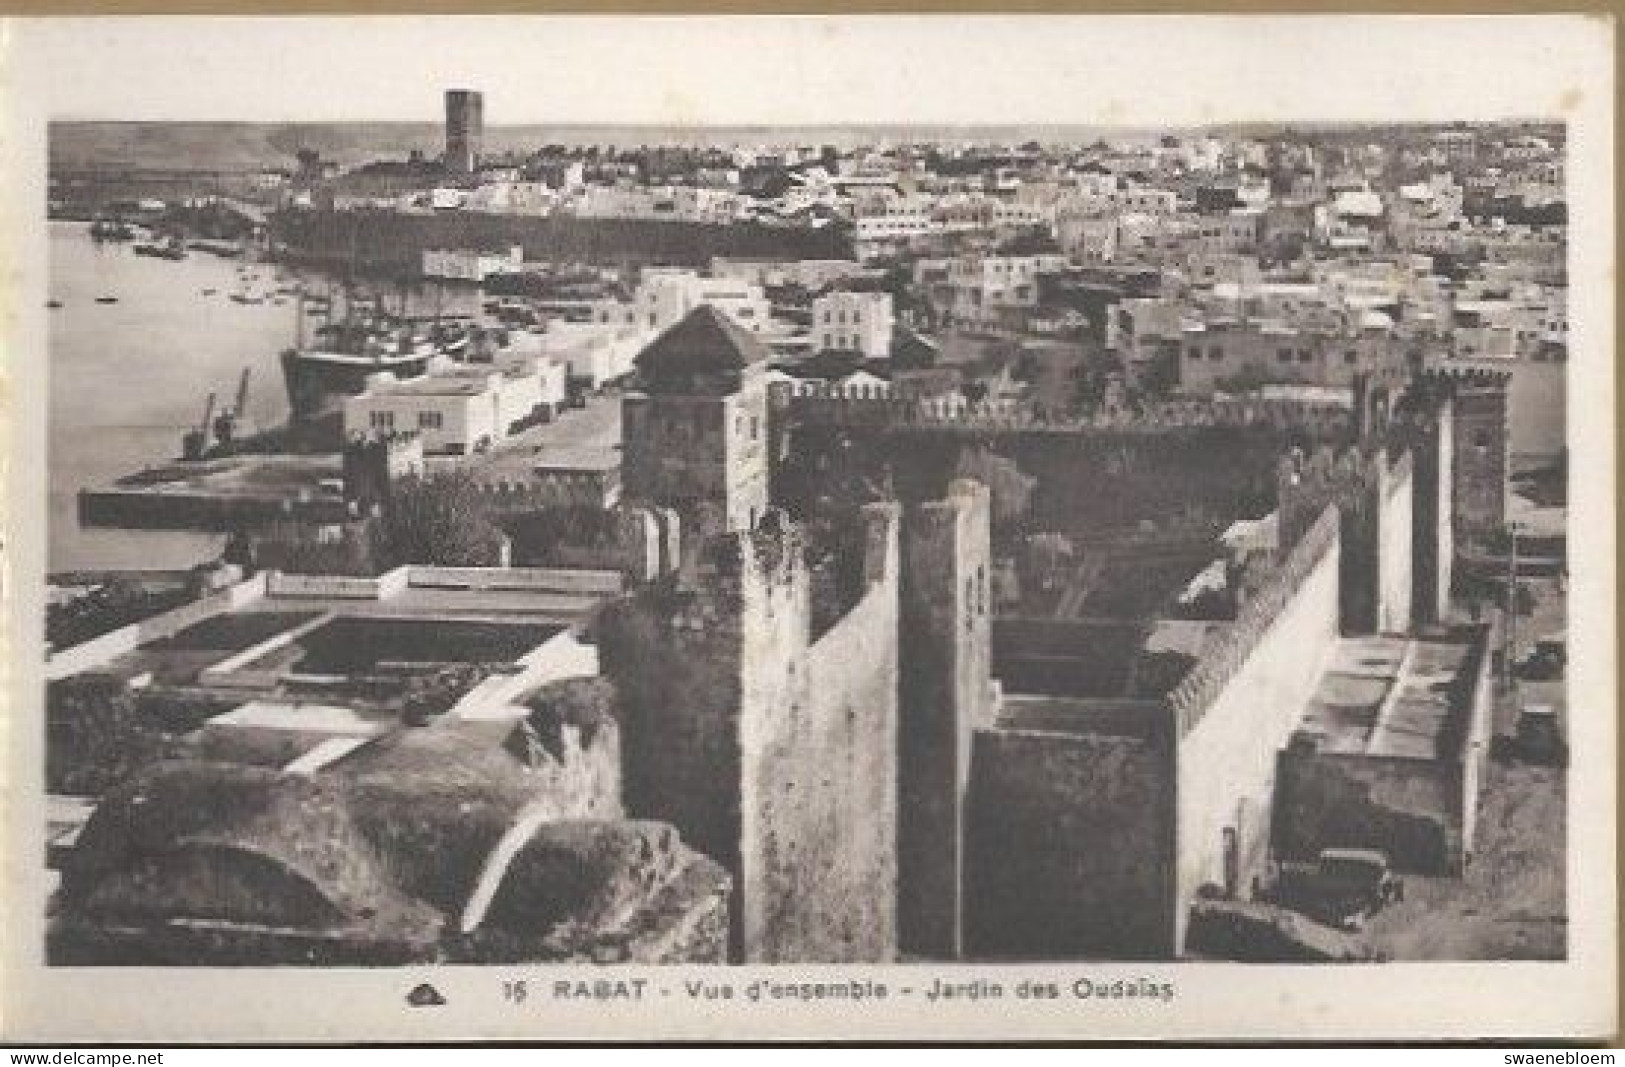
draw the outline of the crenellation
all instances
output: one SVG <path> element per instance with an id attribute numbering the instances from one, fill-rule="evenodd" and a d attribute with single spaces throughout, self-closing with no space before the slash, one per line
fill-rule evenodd
<path id="1" fill-rule="evenodd" d="M 1315 438 L 1336 438 L 1352 434 L 1353 414 L 1341 404 L 1287 400 L 1170 400 L 1147 406 L 1143 410 L 1064 417 L 1020 401 L 986 401 L 973 403 L 960 398 L 931 397 L 912 400 L 863 395 L 824 385 L 809 385 L 793 390 L 787 386 L 777 387 L 775 407 L 780 417 L 795 425 L 881 427 L 894 431 L 917 430 L 954 430 L 968 432 L 1039 432 L 1063 434 L 1114 433 L 1138 434 L 1161 433 L 1182 429 L 1251 428 L 1301 431 Z"/>
<path id="2" fill-rule="evenodd" d="M 1242 605 L 1235 620 L 1211 650 L 1205 653 L 1185 678 L 1167 697 L 1181 736 L 1192 730 L 1261 640 L 1315 567 L 1338 547 L 1340 519 L 1336 506 L 1328 504 L 1258 591 Z"/>

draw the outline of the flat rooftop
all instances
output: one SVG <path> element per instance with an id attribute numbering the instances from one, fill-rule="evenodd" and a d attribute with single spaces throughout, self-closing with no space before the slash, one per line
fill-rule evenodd
<path id="1" fill-rule="evenodd" d="M 306 629 L 247 665 L 252 670 L 269 666 L 305 673 L 343 675 L 370 672 L 388 664 L 512 663 L 557 635 L 564 627 L 549 624 L 509 621 L 432 618 L 383 618 L 351 615 L 331 618 L 310 629 Z"/>
<path id="2" fill-rule="evenodd" d="M 104 669 L 129 678 L 149 673 L 160 683 L 189 684 L 205 671 L 334 674 L 364 673 L 385 665 L 464 663 L 513 664 L 585 617 L 608 595 L 603 590 L 560 583 L 492 587 L 492 583 L 461 585 L 423 580 L 375 598 L 332 594 L 302 595 L 272 592 L 198 621 L 166 637 L 151 640 L 110 662 Z M 523 577 L 530 572 L 521 568 L 507 573 Z"/>
<path id="3" fill-rule="evenodd" d="M 1472 688 L 1461 675 L 1474 666 L 1470 631 L 1444 638 L 1362 637 L 1340 639 L 1308 707 L 1299 731 L 1315 736 L 1321 752 L 1391 758 L 1430 760 L 1450 755 L 1441 750 L 1448 742 L 1453 725 L 1466 711 Z"/>
<path id="4" fill-rule="evenodd" d="M 479 374 L 431 374 L 420 377 L 381 383 L 369 388 L 363 396 L 376 397 L 404 396 L 417 397 L 432 397 L 436 396 L 459 397 L 477 396 L 491 390 L 490 377 L 501 374 L 500 370 L 494 368 L 488 372 Z"/>
<path id="5" fill-rule="evenodd" d="M 592 397 L 583 408 L 567 408 L 551 421 L 533 426 L 500 442 L 485 455 L 448 461 L 468 472 L 477 482 L 524 484 L 534 479 L 538 472 L 569 470 L 596 472 L 620 467 L 622 434 L 620 398 L 614 396 Z"/>

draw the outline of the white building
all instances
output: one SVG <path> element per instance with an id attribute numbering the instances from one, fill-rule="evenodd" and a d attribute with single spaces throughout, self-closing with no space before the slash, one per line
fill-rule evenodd
<path id="1" fill-rule="evenodd" d="M 469 192 L 463 205 L 466 210 L 498 214 L 510 214 L 534 216 L 549 215 L 559 200 L 559 194 L 546 183 L 538 181 L 508 181 L 487 183 Z"/>
<path id="2" fill-rule="evenodd" d="M 627 376 L 635 369 L 635 358 L 651 336 L 650 332 L 626 322 L 606 323 L 575 323 L 554 319 L 548 323 L 548 330 L 542 337 L 543 351 L 566 366 L 569 377 L 594 389 Z"/>
<path id="3" fill-rule="evenodd" d="M 853 292 L 837 291 L 817 298 L 812 304 L 813 328 L 816 349 L 859 353 L 866 358 L 886 358 L 890 355 L 894 321 L 893 296 L 884 292 Z"/>
<path id="4" fill-rule="evenodd" d="M 941 227 L 935 215 L 936 201 L 934 197 L 921 195 L 903 196 L 883 191 L 866 191 L 854 198 L 854 238 L 860 245 L 884 242 L 903 241 L 927 236 L 940 231 Z"/>
<path id="5" fill-rule="evenodd" d="M 435 188 L 430 193 L 428 200 L 428 206 L 435 211 L 450 211 L 457 210 L 463 207 L 466 195 L 463 190 L 452 188 Z"/>
<path id="6" fill-rule="evenodd" d="M 713 257 L 709 267 L 712 277 L 731 279 L 768 288 L 793 284 L 815 292 L 833 285 L 860 278 L 880 278 L 882 271 L 854 260 L 834 259 L 812 259 L 796 260 Z"/>
<path id="7" fill-rule="evenodd" d="M 674 325 L 700 304 L 710 304 L 725 312 L 740 326 L 758 333 L 768 326 L 770 305 L 761 286 L 727 277 L 704 277 L 691 270 L 676 268 L 647 268 L 630 303 L 607 301 L 596 306 L 595 321 L 601 324 L 623 324 L 658 333 Z"/>
<path id="8" fill-rule="evenodd" d="M 422 272 L 425 277 L 474 283 L 479 283 L 494 275 L 519 273 L 523 266 L 523 248 L 515 244 L 505 252 L 484 252 L 472 250 L 453 250 L 425 249 L 422 253 Z"/>
<path id="9" fill-rule="evenodd" d="M 386 371 L 369 377 L 365 391 L 344 402 L 343 420 L 345 435 L 417 434 L 426 454 L 460 455 L 487 449 L 524 426 L 548 418 L 565 401 L 564 365 L 540 355 L 483 364 L 457 364 L 441 358 L 432 362 L 426 375 L 403 380 Z"/>

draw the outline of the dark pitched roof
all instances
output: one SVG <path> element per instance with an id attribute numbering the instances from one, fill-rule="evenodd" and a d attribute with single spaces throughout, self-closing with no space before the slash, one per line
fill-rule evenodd
<path id="1" fill-rule="evenodd" d="M 637 357 L 638 368 L 644 375 L 664 379 L 697 374 L 737 371 L 769 359 L 771 354 L 756 337 L 733 321 L 726 313 L 712 305 L 702 304 L 651 342 Z"/>

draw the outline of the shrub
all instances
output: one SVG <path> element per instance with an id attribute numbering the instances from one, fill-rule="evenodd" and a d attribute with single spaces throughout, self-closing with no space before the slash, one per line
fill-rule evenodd
<path id="1" fill-rule="evenodd" d="M 47 690 L 46 789 L 52 793 L 99 796 L 164 756 L 168 737 L 140 715 L 134 696 L 122 679 L 104 675 L 82 675 L 51 683 Z"/>
<path id="2" fill-rule="evenodd" d="M 384 539 L 390 561 L 395 564 L 421 564 L 445 566 L 500 566 L 505 535 L 492 521 L 482 493 L 469 474 L 458 472 L 437 477 L 406 479 L 398 486 L 385 520 Z"/>

